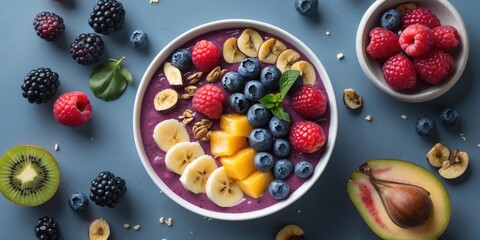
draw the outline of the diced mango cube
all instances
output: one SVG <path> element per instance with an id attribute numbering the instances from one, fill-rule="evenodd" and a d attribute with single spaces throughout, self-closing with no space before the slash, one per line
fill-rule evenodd
<path id="1" fill-rule="evenodd" d="M 256 170 L 256 171 L 249 175 L 246 179 L 239 181 L 236 182 L 239 187 L 241 188 L 242 192 L 248 196 L 249 196 L 256 199 L 260 197 L 268 188 L 269 184 L 273 181 L 274 177 L 271 171 L 267 171 L 265 172 L 258 170 Z"/>
<path id="2" fill-rule="evenodd" d="M 230 156 L 239 150 L 248 147 L 247 137 L 241 136 L 236 136 L 229 134 L 224 131 L 219 130 L 217 131 L 212 131 L 210 137 L 210 142 L 211 154 L 212 154 L 218 157 L 226 156 Z"/>
<path id="3" fill-rule="evenodd" d="M 247 147 L 237 152 L 231 156 L 222 157 L 220 160 L 226 172 L 229 177 L 235 180 L 242 180 L 249 176 L 252 172 L 256 170 L 254 162 L 254 157 L 256 152 L 252 147 Z"/>
<path id="4" fill-rule="evenodd" d="M 230 134 L 236 136 L 243 136 L 248 137 L 253 128 L 249 123 L 245 114 L 225 114 L 220 117 L 220 129 L 221 129 Z"/>

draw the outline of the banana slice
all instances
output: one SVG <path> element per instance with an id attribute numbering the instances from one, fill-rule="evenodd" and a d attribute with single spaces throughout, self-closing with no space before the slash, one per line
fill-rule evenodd
<path id="1" fill-rule="evenodd" d="M 269 38 L 269 39 L 262 43 L 259 49 L 258 53 L 258 57 L 259 61 L 270 64 L 274 64 L 276 61 L 281 52 L 282 52 L 287 49 L 287 46 L 282 42 L 281 41 L 274 38 Z"/>
<path id="2" fill-rule="evenodd" d="M 343 96 L 343 101 L 345 105 L 349 108 L 353 110 L 360 108 L 362 105 L 362 96 L 353 89 L 351 88 L 347 88 L 349 89 L 344 89 Z"/>
<path id="3" fill-rule="evenodd" d="M 233 37 L 231 37 L 224 42 L 223 49 L 222 51 L 224 60 L 228 63 L 235 63 L 240 62 L 247 57 L 246 56 L 246 55 L 241 52 L 238 48 L 237 43 L 237 38 Z"/>
<path id="4" fill-rule="evenodd" d="M 436 143 L 432 148 L 427 154 L 426 157 L 429 163 L 434 167 L 442 167 L 442 163 L 449 160 L 450 155 L 450 151 L 448 147 L 445 144 L 441 143 Z"/>
<path id="5" fill-rule="evenodd" d="M 203 155 L 190 162 L 185 168 L 180 178 L 180 181 L 185 188 L 190 191 L 196 194 L 201 193 L 205 193 L 205 188 L 207 179 L 214 170 L 218 168 L 218 167 L 215 161 L 211 156 L 207 155 Z"/>
<path id="6" fill-rule="evenodd" d="M 441 167 L 438 171 L 441 176 L 447 179 L 453 179 L 458 177 L 462 175 L 466 170 L 468 166 L 469 162 L 469 157 L 467 153 L 465 152 L 459 151 L 457 148 L 450 153 L 450 156 L 448 160 L 443 162 Z"/>
<path id="7" fill-rule="evenodd" d="M 157 144 L 159 148 L 165 152 L 167 152 L 171 147 L 180 142 L 189 142 L 190 138 L 185 126 L 181 123 L 174 119 L 168 119 L 158 123 L 154 129 L 153 136 L 154 140 Z"/>
<path id="8" fill-rule="evenodd" d="M 174 66 L 169 62 L 166 62 L 165 61 L 163 70 L 167 80 L 171 86 L 183 86 L 183 81 L 181 72 L 178 68 Z"/>
<path id="9" fill-rule="evenodd" d="M 175 107 L 179 101 L 179 96 L 177 92 L 175 90 L 171 89 L 165 89 L 160 91 L 155 95 L 154 100 L 154 107 L 156 111 L 163 112 L 171 109 Z"/>
<path id="10" fill-rule="evenodd" d="M 213 202 L 219 206 L 224 207 L 229 207 L 235 205 L 243 199 L 243 193 L 238 185 L 234 182 L 228 177 L 224 167 L 220 167 L 213 171 L 207 180 L 206 185 L 206 193 L 208 198 Z"/>
<path id="11" fill-rule="evenodd" d="M 284 70 L 289 70 L 294 63 L 300 60 L 301 56 L 299 53 L 292 49 L 287 49 L 282 52 L 279 55 L 276 61 L 276 67 L 282 72 L 286 71 Z"/>
<path id="12" fill-rule="evenodd" d="M 275 240 L 281 240 L 300 239 L 304 239 L 303 234 L 304 236 L 304 230 L 297 225 L 291 224 L 289 225 L 287 225 L 280 230 L 277 234 L 275 238 Z"/>
<path id="13" fill-rule="evenodd" d="M 302 60 L 295 62 L 291 67 L 292 70 L 297 70 L 299 71 L 301 76 L 303 77 L 304 81 L 303 80 L 304 85 L 314 85 L 316 81 L 316 73 L 314 68 L 312 64 L 306 61 Z"/>
<path id="14" fill-rule="evenodd" d="M 258 55 L 258 51 L 260 47 L 263 42 L 263 39 L 259 33 L 253 29 L 247 28 L 242 33 L 237 40 L 237 45 L 239 50 L 244 54 L 249 57 L 257 57 Z"/>
<path id="15" fill-rule="evenodd" d="M 201 145 L 197 142 L 179 142 L 170 148 L 167 152 L 165 156 L 165 162 L 167 169 L 180 175 L 182 174 L 187 165 L 195 159 L 205 154 Z"/>

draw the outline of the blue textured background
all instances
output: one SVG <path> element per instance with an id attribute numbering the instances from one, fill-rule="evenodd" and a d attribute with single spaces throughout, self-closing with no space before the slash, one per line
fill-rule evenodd
<path id="1" fill-rule="evenodd" d="M 348 199 L 345 189 L 350 173 L 366 160 L 381 157 L 406 159 L 419 164 L 438 174 L 425 160 L 425 154 L 435 142 L 441 141 L 451 147 L 467 151 L 471 159 L 469 170 L 461 179 L 453 181 L 442 180 L 450 193 L 452 204 L 452 219 L 442 239 L 480 239 L 480 214 L 478 188 L 480 164 L 478 165 L 480 136 L 479 125 L 480 95 L 474 91 L 480 89 L 479 46 L 480 32 L 478 28 L 480 0 L 459 0 L 451 1 L 463 17 L 469 32 L 471 44 L 470 59 L 463 75 L 457 85 L 443 96 L 433 101 L 418 104 L 404 103 L 393 99 L 374 87 L 362 72 L 355 55 L 355 32 L 363 13 L 373 1 L 357 0 L 319 1 L 318 15 L 307 18 L 296 13 L 292 0 L 244 0 L 240 1 L 204 0 L 161 0 L 156 4 L 149 4 L 149 0 L 122 0 L 127 13 L 124 30 L 104 37 L 106 51 L 102 59 L 126 57 L 125 65 L 132 71 L 135 81 L 117 101 L 108 102 L 95 98 L 89 89 L 88 76 L 94 66 L 82 66 L 74 62 L 69 54 L 69 43 L 80 33 L 93 31 L 86 22 L 95 0 L 66 0 L 62 3 L 49 0 L 32 0 L 28 1 L 2 1 L 0 16 L 2 27 L 0 50 L 1 89 L 0 100 L 0 153 L 16 145 L 25 144 L 40 145 L 50 150 L 58 160 L 62 174 L 61 186 L 54 198 L 42 206 L 31 208 L 18 206 L 0 197 L 0 240 L 33 239 L 33 226 L 38 216 L 49 215 L 55 217 L 59 222 L 64 240 L 87 239 L 87 227 L 90 220 L 101 216 L 109 220 L 112 230 L 112 239 L 273 239 L 277 231 L 285 224 L 294 223 L 302 226 L 308 239 L 376 239 Z M 146 174 L 135 149 L 132 130 L 132 109 L 138 84 L 149 63 L 162 48 L 177 36 L 191 28 L 204 23 L 225 18 L 245 18 L 263 21 L 280 27 L 296 36 L 310 47 L 322 61 L 332 81 L 338 103 L 340 124 L 336 146 L 330 162 L 321 178 L 306 195 L 286 209 L 264 218 L 240 222 L 209 220 L 184 209 L 162 194 Z M 42 105 L 30 105 L 21 95 L 20 86 L 24 77 L 30 70 L 41 66 L 50 67 L 60 75 L 61 83 L 60 92 L 79 90 L 89 93 L 94 109 L 93 117 L 88 124 L 75 128 L 64 127 L 55 121 L 52 114 L 52 102 Z M 92 203 L 86 212 L 77 213 L 68 208 L 67 199 L 72 191 L 88 192 L 90 182 L 101 170 L 110 170 L 127 180 L 128 192 L 123 202 L 115 209 L 100 208 Z M 423 115 L 432 115 L 439 123 L 438 114 L 445 106 L 454 106 L 461 114 L 461 123 L 453 129 L 446 129 L 439 124 L 437 134 L 429 139 L 418 136 L 414 129 L 415 119 Z M 37 37 L 32 26 L 33 17 L 40 11 L 53 11 L 63 17 L 66 25 L 65 37 L 56 42 L 47 42 Z M 342 89 L 353 87 L 365 97 L 362 112 L 354 113 L 342 105 Z M 133 50 L 128 43 L 128 37 L 135 29 L 143 29 L 151 38 L 147 49 Z M 161 216 L 174 218 L 172 227 L 161 225 L 158 221 Z M 125 223 L 142 225 L 140 231 L 126 230 L 121 226 Z M 340 51 L 346 57 L 340 61 L 335 58 Z M 374 117 L 372 122 L 363 120 L 366 115 Z M 57 153 L 53 149 L 55 143 L 59 143 L 60 149 Z M 407 121 L 400 118 L 402 114 L 408 116 Z M 330 30 L 330 37 L 324 34 Z"/>

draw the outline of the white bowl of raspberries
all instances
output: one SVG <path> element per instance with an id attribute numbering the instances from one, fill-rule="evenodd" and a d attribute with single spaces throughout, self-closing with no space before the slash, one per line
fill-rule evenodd
<path id="1" fill-rule="evenodd" d="M 356 37 L 356 50 L 359 63 L 366 75 L 376 86 L 389 95 L 399 100 L 407 102 L 425 102 L 440 96 L 446 92 L 458 81 L 464 70 L 468 59 L 469 51 L 469 42 L 465 25 L 460 15 L 452 4 L 445 0 L 420 0 L 413 2 L 402 0 L 377 0 L 367 9 L 360 22 Z"/>

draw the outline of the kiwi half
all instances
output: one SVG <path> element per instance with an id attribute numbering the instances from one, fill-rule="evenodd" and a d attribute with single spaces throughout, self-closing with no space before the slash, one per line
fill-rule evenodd
<path id="1" fill-rule="evenodd" d="M 16 204 L 24 206 L 37 206 L 42 204 L 49 200 L 57 191 L 60 181 L 60 171 L 57 163 L 54 157 L 46 150 L 37 146 L 26 145 L 22 146 L 16 146 L 7 151 L 0 160 L 0 192 L 9 200 Z"/>

